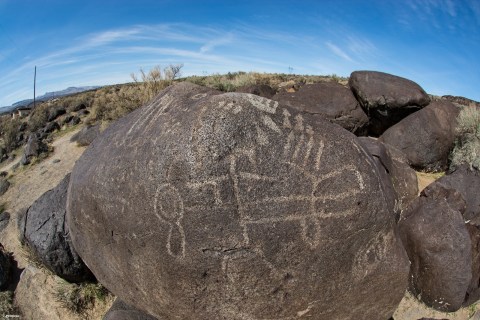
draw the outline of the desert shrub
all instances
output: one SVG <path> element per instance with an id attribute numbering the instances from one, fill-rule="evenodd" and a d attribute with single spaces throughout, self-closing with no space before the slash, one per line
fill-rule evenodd
<path id="1" fill-rule="evenodd" d="M 104 302 L 108 295 L 110 294 L 108 290 L 99 283 L 91 283 L 71 284 L 66 282 L 59 285 L 55 293 L 56 300 L 65 308 L 77 314 L 82 314 L 84 311 L 93 307 L 96 301 Z"/>
<path id="2" fill-rule="evenodd" d="M 457 118 L 456 139 L 454 148 L 450 156 L 451 161 L 450 170 L 462 164 L 468 164 L 472 168 L 480 169 L 480 109 L 474 106 L 464 107 L 460 112 Z"/>
<path id="3" fill-rule="evenodd" d="M 140 77 L 135 74 L 130 74 L 135 83 L 105 87 L 96 91 L 91 103 L 94 120 L 109 121 L 115 120 L 147 103 L 180 76 L 183 65 L 170 65 L 162 70 L 159 65 L 146 72 L 140 68 Z"/>
<path id="4" fill-rule="evenodd" d="M 11 291 L 3 291 L 1 292 L 0 293 L 0 316 L 3 318 L 8 315 L 17 315 L 18 311 L 14 304 L 13 297 L 13 292 Z"/>
<path id="5" fill-rule="evenodd" d="M 185 80 L 196 84 L 209 87 L 226 92 L 234 91 L 239 87 L 251 85 L 268 85 L 277 90 L 280 84 L 284 82 L 291 81 L 300 84 L 308 84 L 329 81 L 333 81 L 342 83 L 347 81 L 347 78 L 343 78 L 335 75 L 325 76 L 303 76 L 292 74 L 275 74 L 252 72 L 236 72 L 232 73 L 230 72 L 223 75 L 219 74 L 215 74 L 208 76 L 192 76 L 185 78 Z"/>
<path id="6" fill-rule="evenodd" d="M 15 149 L 19 146 L 19 141 L 18 137 L 20 132 L 21 121 L 18 119 L 4 119 L 1 123 L 0 131 L 2 132 L 3 144 L 6 151 L 9 152 Z"/>
<path id="7" fill-rule="evenodd" d="M 34 132 L 42 128 L 46 125 L 48 117 L 49 110 L 50 108 L 48 104 L 47 103 L 43 103 L 39 105 L 32 111 L 32 112 L 28 121 L 28 125 L 30 132 Z"/>
<path id="8" fill-rule="evenodd" d="M 95 120 L 110 121 L 115 120 L 132 111 L 140 107 L 143 103 L 142 95 L 139 86 L 135 84 L 129 84 L 129 85 L 105 87 L 97 91 L 93 99 L 92 108 L 93 117 Z"/>

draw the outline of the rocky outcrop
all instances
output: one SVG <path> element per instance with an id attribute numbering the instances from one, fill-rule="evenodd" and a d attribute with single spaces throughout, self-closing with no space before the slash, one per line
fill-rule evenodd
<path id="1" fill-rule="evenodd" d="M 6 179 L 4 178 L 0 178 L 0 196 L 6 193 L 8 190 L 10 186 L 10 182 Z"/>
<path id="2" fill-rule="evenodd" d="M 384 132 L 380 139 L 384 143 L 391 145 L 402 151 L 406 156 L 408 160 L 414 168 L 423 170 L 432 171 L 445 170 L 447 167 L 448 157 L 450 152 L 453 147 L 455 136 L 456 119 L 460 109 L 448 101 L 435 101 L 421 110 L 410 115 Z"/>
<path id="3" fill-rule="evenodd" d="M 472 278 L 472 264 L 470 236 L 462 216 L 465 209 L 465 202 L 460 194 L 452 189 L 447 189 L 438 184 L 433 184 L 422 191 L 421 196 L 412 202 L 409 207 L 402 213 L 399 223 L 399 228 L 403 241 L 411 262 L 410 271 L 411 275 L 409 288 L 414 295 L 427 305 L 441 311 L 448 312 L 459 310 L 463 303 Z"/>
<path id="4" fill-rule="evenodd" d="M 31 248 L 33 252 L 46 267 L 60 277 L 71 282 L 79 282 L 92 279 L 92 275 L 76 252 L 71 242 L 69 232 L 65 220 L 67 191 L 70 175 L 68 175 L 53 189 L 48 191 L 35 201 L 32 205 L 22 216 L 19 223 L 20 233 L 23 237 L 22 242 Z"/>
<path id="5" fill-rule="evenodd" d="M 0 232 L 4 230 L 7 227 L 10 220 L 10 213 L 5 211 L 0 213 Z"/>
<path id="6" fill-rule="evenodd" d="M 86 146 L 90 145 L 93 141 L 100 133 L 100 125 L 96 125 L 92 126 L 87 126 L 82 129 L 77 133 L 71 137 L 70 141 L 72 142 L 76 142 L 78 146 Z"/>
<path id="7" fill-rule="evenodd" d="M 38 157 L 41 153 L 49 151 L 48 150 L 48 146 L 42 141 L 34 134 L 30 134 L 27 143 L 25 147 L 24 153 L 20 161 L 22 165 L 26 165 L 30 163 L 33 157 Z"/>
<path id="8" fill-rule="evenodd" d="M 53 121 L 48 123 L 47 123 L 43 130 L 44 133 L 51 133 L 55 131 L 60 130 L 60 126 L 57 122 Z"/>
<path id="9" fill-rule="evenodd" d="M 290 107 L 312 119 L 325 119 L 333 123 L 337 124 L 350 131 L 357 134 L 364 134 L 364 129 L 368 123 L 368 118 L 349 89 L 335 82 L 324 82 L 320 83 L 303 85 L 297 92 L 281 92 L 274 96 L 272 99 Z"/>
<path id="10" fill-rule="evenodd" d="M 408 164 L 408 162 L 403 153 L 397 149 L 382 142 L 376 139 L 368 137 L 359 137 L 360 142 L 372 156 L 376 164 L 383 179 L 382 180 L 387 195 L 392 194 L 387 197 L 391 207 L 397 218 L 401 211 L 405 209 L 409 203 L 417 197 L 418 193 L 418 183 L 416 173 Z"/>
<path id="11" fill-rule="evenodd" d="M 236 89 L 236 92 L 243 93 L 248 93 L 267 98 L 272 98 L 276 93 L 276 91 L 271 87 L 267 85 L 263 84 L 264 85 L 255 85 L 243 86 Z"/>
<path id="12" fill-rule="evenodd" d="M 161 319 L 300 319 L 309 315 L 316 319 L 358 319 L 358 313 L 352 311 L 352 306 L 361 311 L 365 319 L 388 319 L 403 297 L 407 285 L 408 263 L 405 251 L 394 230 L 394 218 L 390 213 L 371 158 L 359 144 L 355 136 L 340 127 L 281 106 L 277 102 L 252 95 L 236 93 L 218 94 L 208 89 L 187 83 L 180 83 L 166 89 L 149 104 L 131 113 L 106 129 L 85 152 L 75 165 L 68 194 L 67 214 L 73 243 L 98 280 L 123 301 Z"/>
<path id="13" fill-rule="evenodd" d="M 55 120 L 62 115 L 66 114 L 66 109 L 62 107 L 53 108 L 49 113 L 47 119 L 48 122 L 51 122 Z"/>
<path id="14" fill-rule="evenodd" d="M 369 133 L 376 136 L 381 135 L 384 131 L 410 114 L 429 104 L 430 98 L 426 93 L 419 85 L 412 81 L 404 78 L 381 72 L 371 71 L 354 71 L 349 78 L 349 84 L 351 89 L 370 119 L 369 129 Z"/>

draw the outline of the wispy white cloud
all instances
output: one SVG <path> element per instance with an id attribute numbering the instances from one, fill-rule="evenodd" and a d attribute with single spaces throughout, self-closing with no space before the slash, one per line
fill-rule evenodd
<path id="1" fill-rule="evenodd" d="M 350 62 L 353 62 L 353 60 L 346 52 L 336 45 L 329 41 L 328 40 L 325 44 L 331 52 L 332 52 L 339 57 Z"/>

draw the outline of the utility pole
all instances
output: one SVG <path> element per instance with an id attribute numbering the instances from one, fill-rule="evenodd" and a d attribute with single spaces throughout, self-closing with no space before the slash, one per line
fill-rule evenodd
<path id="1" fill-rule="evenodd" d="M 36 103 L 36 67 L 35 65 L 34 74 L 34 95 L 33 99 L 34 103 L 33 109 L 35 109 Z"/>

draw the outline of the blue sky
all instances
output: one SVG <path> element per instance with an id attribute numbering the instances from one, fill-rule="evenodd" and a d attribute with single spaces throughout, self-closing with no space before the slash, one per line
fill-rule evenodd
<path id="1" fill-rule="evenodd" d="M 230 71 L 248 71 L 308 74 L 333 74 L 348 76 L 353 70 L 377 70 L 409 78 L 422 86 L 427 92 L 438 95 L 451 94 L 480 100 L 480 0 L 374 0 L 370 1 L 338 0 L 241 1 L 179 0 L 136 1 L 0 0 L 0 106 L 9 105 L 19 100 L 32 97 L 33 69 L 37 65 L 37 95 L 71 86 L 99 85 L 129 82 L 131 73 L 143 68 L 147 70 L 153 66 L 183 63 L 183 75 L 223 73 Z"/>

